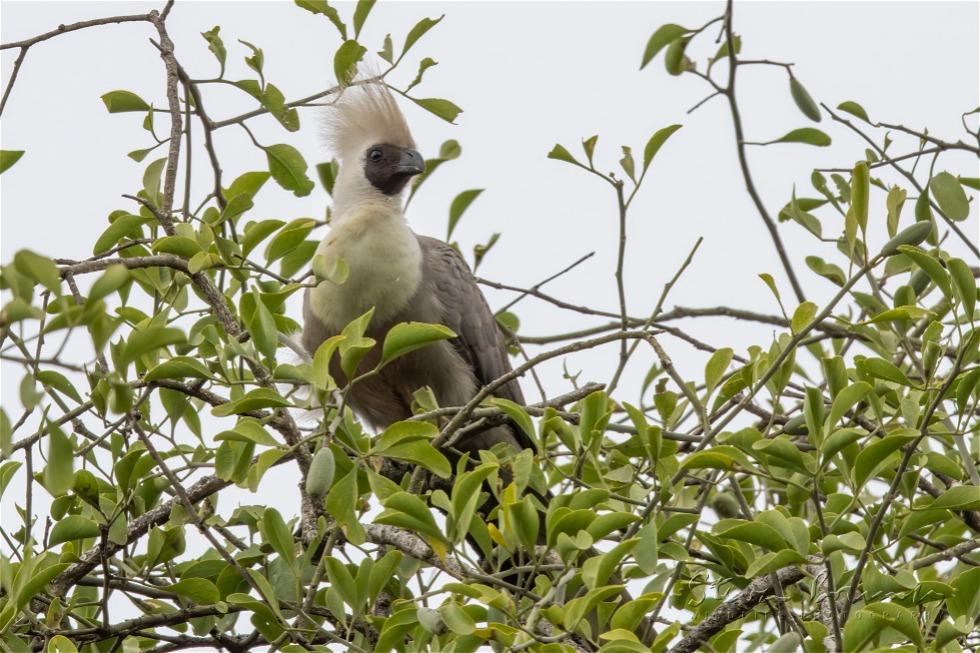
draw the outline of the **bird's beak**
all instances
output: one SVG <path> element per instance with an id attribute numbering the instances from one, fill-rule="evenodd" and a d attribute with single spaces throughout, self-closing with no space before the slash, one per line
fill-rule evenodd
<path id="1" fill-rule="evenodd" d="M 425 172 L 425 163 L 420 153 L 412 149 L 406 149 L 401 152 L 400 160 L 395 168 L 395 171 L 402 174 L 415 175 Z"/>

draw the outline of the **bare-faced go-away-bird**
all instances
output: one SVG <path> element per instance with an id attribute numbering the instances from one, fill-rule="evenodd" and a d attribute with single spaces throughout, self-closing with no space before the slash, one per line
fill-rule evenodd
<path id="1" fill-rule="evenodd" d="M 341 164 L 333 191 L 334 206 L 331 229 L 316 251 L 328 268 L 340 257 L 350 270 L 344 284 L 323 281 L 305 293 L 302 343 L 311 356 L 325 339 L 340 333 L 349 323 L 373 308 L 374 312 L 365 334 L 380 343 L 395 324 L 412 321 L 441 324 L 450 328 L 457 337 L 427 345 L 389 363 L 376 374 L 364 377 L 350 388 L 349 403 L 374 429 L 411 417 L 414 392 L 428 385 L 440 406 L 463 406 L 483 387 L 512 370 L 496 320 L 466 263 L 455 249 L 443 241 L 415 234 L 404 218 L 403 194 L 411 178 L 426 169 L 404 118 L 388 89 L 376 83 L 348 87 L 329 115 L 329 141 Z M 534 448 L 528 436 L 511 421 L 466 434 L 453 447 L 479 461 L 479 453 L 503 442 L 517 450 Z M 524 405 L 523 393 L 515 379 L 495 389 L 494 395 Z M 374 348 L 361 363 L 361 371 L 373 369 L 380 358 L 379 346 Z M 336 379 L 345 379 L 338 363 L 330 369 Z M 644 625 L 638 631 L 643 640 L 652 632 Z M 491 497 L 482 508 L 488 512 L 496 503 Z M 548 495 L 530 491 L 546 502 Z M 624 589 L 623 601 L 631 600 Z"/>
<path id="2" fill-rule="evenodd" d="M 359 380 L 351 389 L 348 400 L 352 408 L 375 429 L 412 417 L 413 393 L 428 385 L 440 406 L 463 406 L 485 385 L 511 370 L 505 345 L 494 317 L 467 264 L 455 249 L 443 241 L 414 233 L 404 215 L 404 192 L 411 178 L 426 169 L 404 117 L 389 90 L 379 83 L 349 86 L 328 114 L 328 140 L 340 163 L 332 195 L 334 200 L 330 231 L 316 250 L 328 267 L 341 258 L 349 270 L 345 283 L 324 281 L 306 291 L 304 301 L 302 343 L 311 356 L 325 339 L 340 333 L 347 324 L 372 308 L 374 312 L 365 335 L 380 343 L 394 324 L 412 321 L 446 325 L 457 337 L 431 344 L 390 362 L 378 374 Z M 519 450 L 533 446 L 525 434 L 509 422 L 467 435 L 454 446 L 476 459 L 477 452 L 504 442 Z M 521 404 L 525 403 L 516 379 L 497 388 L 495 395 Z M 361 363 L 361 371 L 377 365 L 380 347 L 375 347 Z M 331 372 L 339 379 L 345 378 L 338 365 Z"/>

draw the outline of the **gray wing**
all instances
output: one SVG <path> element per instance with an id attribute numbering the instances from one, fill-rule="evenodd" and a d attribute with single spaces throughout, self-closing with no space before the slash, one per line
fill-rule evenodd
<path id="1" fill-rule="evenodd" d="M 443 322 L 459 336 L 452 342 L 459 354 L 470 364 L 479 385 L 483 386 L 512 370 L 503 338 L 493 314 L 465 261 L 456 250 L 443 241 L 424 236 L 418 236 L 423 254 L 426 282 L 438 299 L 443 311 Z M 517 381 L 513 380 L 495 390 L 494 395 L 524 405 L 524 397 Z"/>

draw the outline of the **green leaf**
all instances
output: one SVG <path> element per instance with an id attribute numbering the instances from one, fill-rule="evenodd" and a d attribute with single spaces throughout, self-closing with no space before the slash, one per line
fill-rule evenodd
<path id="1" fill-rule="evenodd" d="M 894 602 L 874 603 L 865 606 L 862 610 L 879 615 L 886 624 L 909 638 L 920 650 L 924 650 L 924 641 L 916 617 L 906 608 Z"/>
<path id="2" fill-rule="evenodd" d="M 893 236 L 897 233 L 897 229 L 900 219 L 901 211 L 907 196 L 907 192 L 903 189 L 897 186 L 892 186 L 889 190 L 886 200 L 887 214 L 886 224 L 889 235 Z"/>
<path id="3" fill-rule="evenodd" d="M 808 267 L 817 274 L 828 279 L 839 286 L 843 286 L 847 280 L 846 275 L 840 267 L 831 263 L 827 263 L 819 257 L 815 256 L 806 256 L 805 261 Z"/>
<path id="4" fill-rule="evenodd" d="M 900 320 L 918 319 L 936 316 L 933 312 L 918 306 L 908 305 L 904 305 L 895 308 L 886 310 L 876 315 L 870 320 L 865 323 L 870 324 L 879 324 L 885 322 Z"/>
<path id="5" fill-rule="evenodd" d="M 907 256 L 927 274 L 940 290 L 946 298 L 951 299 L 953 295 L 952 285 L 949 276 L 935 255 L 928 253 L 917 247 L 906 244 L 895 245 L 896 250 Z M 928 223 L 918 223 L 914 226 L 925 225 L 927 234 L 931 227 Z"/>
<path id="6" fill-rule="evenodd" d="M 151 249 L 155 252 L 169 253 L 185 258 L 189 258 L 202 251 L 201 247 L 196 240 L 183 236 L 166 236 L 159 239 L 153 243 Z"/>
<path id="7" fill-rule="evenodd" d="M 798 128 L 769 143 L 800 143 L 823 147 L 831 145 L 831 138 L 824 132 L 815 128 Z"/>
<path id="8" fill-rule="evenodd" d="M 359 496 L 357 479 L 358 473 L 358 468 L 355 464 L 343 478 L 336 482 L 328 493 L 325 504 L 328 513 L 337 520 L 346 536 L 355 544 L 360 544 L 364 542 L 365 534 L 356 513 Z"/>
<path id="9" fill-rule="evenodd" d="M 258 420 L 250 417 L 245 417 L 240 419 L 233 430 L 229 431 L 224 431 L 214 436 L 215 441 L 230 440 L 234 440 L 242 442 L 252 442 L 264 446 L 270 446 L 274 447 L 279 445 L 278 441 L 268 433 Z"/>
<path id="10" fill-rule="evenodd" d="M 871 122 L 864 108 L 858 103 L 851 101 L 844 101 L 837 106 L 837 109 L 848 113 L 857 117 L 866 122 Z"/>
<path id="11" fill-rule="evenodd" d="M 686 457 L 681 464 L 678 471 L 684 471 L 688 469 L 716 469 L 727 470 L 732 468 L 736 460 L 731 451 L 735 447 L 713 447 L 712 449 L 696 452 Z"/>
<path id="12" fill-rule="evenodd" d="M 210 378 L 209 370 L 198 359 L 184 356 L 176 356 L 159 364 L 146 373 L 144 377 L 144 382 L 150 382 L 162 379 L 173 379 L 192 378 L 205 379 Z"/>
<path id="13" fill-rule="evenodd" d="M 961 221 L 966 219 L 969 214 L 969 202 L 965 193 L 957 178 L 947 172 L 941 172 L 932 177 L 929 183 L 929 188 L 943 212 L 952 220 Z"/>
<path id="14" fill-rule="evenodd" d="M 316 221 L 310 218 L 298 218 L 283 226 L 270 242 L 266 249 L 265 254 L 267 262 L 271 263 L 285 256 L 296 248 L 316 226 Z M 268 224 L 265 228 L 272 226 Z"/>
<path id="15" fill-rule="evenodd" d="M 213 582 L 204 578 L 191 577 L 193 578 L 185 578 L 174 584 L 168 586 L 164 588 L 168 591 L 179 595 L 188 599 L 192 602 L 199 605 L 210 605 L 218 602 L 221 598 L 219 591 Z"/>
<path id="16" fill-rule="evenodd" d="M 444 480 L 452 477 L 452 468 L 447 458 L 439 451 L 426 441 L 415 440 L 389 447 L 386 451 L 385 457 L 412 462 L 422 466 Z"/>
<path id="17" fill-rule="evenodd" d="M 248 320 L 247 326 L 258 351 L 268 358 L 274 358 L 278 343 L 278 330 L 271 312 L 261 298 L 257 289 L 253 288 L 251 296 L 254 307 Z"/>
<path id="18" fill-rule="evenodd" d="M 777 300 L 781 305 L 781 297 L 775 282 L 771 274 L 767 273 L 761 273 L 757 275 L 767 285 Z"/>
<path id="19" fill-rule="evenodd" d="M 793 549 L 784 549 L 780 551 L 768 553 L 752 561 L 743 575 L 747 578 L 753 578 L 777 571 L 782 568 L 795 564 L 801 564 L 806 562 L 806 558 Z"/>
<path id="20" fill-rule="evenodd" d="M 533 422 L 524 407 L 510 400 L 496 397 L 492 397 L 487 401 L 492 405 L 501 408 L 515 424 L 517 424 L 533 443 L 535 440 L 536 434 Z"/>
<path id="21" fill-rule="evenodd" d="M 9 418 L 4 410 L 0 407 L 0 456 L 8 460 L 13 450 L 12 427 Z M 9 479 L 6 474 L 12 474 L 22 464 L 18 462 L 10 462 L 0 466 L 0 495 L 1 497 Z"/>
<path id="22" fill-rule="evenodd" d="M 361 30 L 369 14 L 375 3 L 375 0 L 358 0 L 354 13 L 353 20 L 353 24 L 355 32 L 355 39 L 359 36 Z"/>
<path id="23" fill-rule="evenodd" d="M 576 159 L 570 154 L 566 148 L 559 144 L 556 144 L 548 154 L 548 158 L 559 160 L 574 164 L 580 165 Z"/>
<path id="24" fill-rule="evenodd" d="M 441 606 L 438 610 L 441 616 L 446 625 L 453 633 L 464 636 L 470 635 L 475 631 L 476 627 L 474 620 L 458 603 L 451 601 Z"/>
<path id="25" fill-rule="evenodd" d="M 812 322 L 817 313 L 817 305 L 812 302 L 806 301 L 799 305 L 795 311 L 791 320 L 791 329 L 794 334 L 798 334 L 807 326 Z"/>
<path id="26" fill-rule="evenodd" d="M 744 522 L 717 534 L 720 538 L 737 540 L 751 543 L 774 552 L 789 548 L 789 543 L 772 527 L 764 523 L 752 522 Z"/>
<path id="27" fill-rule="evenodd" d="M 378 51 L 377 54 L 385 61 L 390 64 L 392 64 L 394 60 L 393 49 L 393 45 L 390 34 L 386 34 L 385 38 L 383 42 L 382 50 Z"/>
<path id="28" fill-rule="evenodd" d="M 471 523 L 479 504 L 482 484 L 488 476 L 497 470 L 499 466 L 493 463 L 484 463 L 469 471 L 463 473 L 457 478 L 452 490 L 451 513 L 453 520 L 450 525 L 449 533 L 454 543 L 460 543 L 469 531 Z"/>
<path id="29" fill-rule="evenodd" d="M 676 24 L 665 24 L 658 28 L 650 37 L 647 44 L 642 57 L 640 69 L 644 69 L 660 51 L 669 44 L 690 31 L 688 29 Z"/>
<path id="30" fill-rule="evenodd" d="M 868 165 L 863 161 L 856 164 L 853 169 L 851 181 L 851 196 L 850 207 L 854 217 L 863 234 L 866 230 L 868 221 L 870 180 Z"/>
<path id="31" fill-rule="evenodd" d="M 967 318 L 972 320 L 975 309 L 977 297 L 977 283 L 969 266 L 962 259 L 956 258 L 952 258 L 947 263 L 956 293 L 965 311 Z"/>
<path id="32" fill-rule="evenodd" d="M 275 118 L 289 131 L 294 132 L 299 130 L 300 124 L 298 112 L 295 108 L 286 106 L 285 95 L 274 85 L 269 82 L 261 92 L 258 98 L 263 106 L 268 110 L 271 115 Z M 257 57 L 261 55 L 261 50 L 257 50 Z"/>
<path id="33" fill-rule="evenodd" d="M 98 524 L 91 520 L 80 515 L 69 515 L 57 522 L 52 528 L 49 536 L 48 543 L 49 547 L 66 542 L 80 539 L 100 537 L 101 531 Z"/>
<path id="34" fill-rule="evenodd" d="M 836 430 L 832 433 L 821 443 L 820 448 L 825 460 L 829 460 L 837 453 L 849 445 L 866 436 L 866 432 L 856 429 L 848 428 Z"/>
<path id="35" fill-rule="evenodd" d="M 906 375 L 896 366 L 889 361 L 881 358 L 867 358 L 857 362 L 856 366 L 862 372 L 871 376 L 908 386 L 914 385 Z"/>
<path id="36" fill-rule="evenodd" d="M 790 87 L 791 95 L 796 105 L 806 117 L 815 122 L 820 122 L 822 118 L 818 107 L 806 89 L 794 76 L 790 76 Z"/>
<path id="37" fill-rule="evenodd" d="M 333 63 L 335 76 L 338 83 L 342 86 L 346 86 L 353 80 L 357 73 L 357 65 L 366 53 L 367 49 L 355 40 L 346 40 L 338 49 L 335 54 Z"/>
<path id="38" fill-rule="evenodd" d="M 446 241 L 449 241 L 456 226 L 464 213 L 476 198 L 482 193 L 484 189 L 471 189 L 459 193 L 452 201 L 449 211 L 449 217 Z"/>
<path id="39" fill-rule="evenodd" d="M 649 140 L 644 148 L 643 165 L 644 172 L 648 168 L 653 159 L 663 145 L 671 135 L 683 126 L 679 124 L 674 124 L 663 128 L 654 133 Z"/>
<path id="40" fill-rule="evenodd" d="M 946 491 L 926 507 L 929 509 L 972 510 L 980 507 L 980 487 L 969 485 L 961 485 L 950 488 Z"/>
<path id="41" fill-rule="evenodd" d="M 357 586 L 349 570 L 345 564 L 333 557 L 326 557 L 325 562 L 326 572 L 331 585 L 338 593 L 343 602 L 356 610 L 359 606 Z"/>
<path id="42" fill-rule="evenodd" d="M 326 0 L 294 0 L 296 5 L 312 13 L 323 15 L 329 19 L 339 32 L 342 39 L 347 40 L 347 35 L 346 26 L 340 18 L 337 10 L 329 5 Z"/>
<path id="43" fill-rule="evenodd" d="M 285 189 L 293 191 L 294 195 L 300 197 L 308 195 L 314 187 L 314 182 L 306 175 L 307 163 L 297 149 L 287 144 L 276 144 L 263 148 L 266 154 L 270 173 L 279 185 Z"/>
<path id="44" fill-rule="evenodd" d="M 857 382 L 841 390 L 835 397 L 832 404 L 829 416 L 825 422 L 825 433 L 828 433 L 838 424 L 841 419 L 851 408 L 865 397 L 872 389 L 869 384 L 862 382 Z"/>
<path id="45" fill-rule="evenodd" d="M 947 607 L 951 616 L 955 619 L 965 618 L 972 622 L 980 612 L 980 568 L 975 567 L 961 572 L 951 582 L 956 594 L 947 601 Z"/>
<path id="46" fill-rule="evenodd" d="M 120 357 L 120 364 L 124 366 L 134 362 L 146 353 L 171 345 L 183 343 L 186 339 L 184 333 L 179 329 L 170 327 L 150 326 L 145 329 L 132 332 L 127 341 Z"/>
<path id="47" fill-rule="evenodd" d="M 454 338 L 458 336 L 445 325 L 416 322 L 398 323 L 388 331 L 384 341 L 381 359 L 379 366 L 383 366 L 395 359 L 434 342 Z"/>
<path id="48" fill-rule="evenodd" d="M 889 456 L 917 438 L 918 433 L 909 429 L 902 429 L 889 434 L 885 437 L 861 449 L 855 460 L 853 471 L 853 475 L 856 491 L 860 491 L 868 479 L 872 478 L 889 463 Z"/>
<path id="49" fill-rule="evenodd" d="M 115 264 L 108 267 L 103 273 L 92 285 L 86 299 L 86 305 L 89 306 L 95 302 L 117 291 L 125 285 L 130 279 L 130 273 L 124 264 Z"/>
<path id="50" fill-rule="evenodd" d="M 286 223 L 284 221 L 275 219 L 268 219 L 257 222 L 250 222 L 246 225 L 244 234 L 242 238 L 242 256 L 247 257 L 255 247 L 271 234 L 276 231 Z M 304 234 L 299 240 L 306 238 Z"/>
<path id="51" fill-rule="evenodd" d="M 82 399 L 73 383 L 60 373 L 53 370 L 41 370 L 36 375 L 36 380 L 47 388 L 52 388 L 82 404 Z"/>
<path id="52" fill-rule="evenodd" d="M 140 216 L 116 212 L 109 217 L 115 216 L 110 225 L 97 240 L 93 248 L 93 254 L 101 254 L 115 246 L 121 240 L 125 237 L 139 237 L 143 234 L 141 228 L 148 220 Z"/>
<path id="53" fill-rule="evenodd" d="M 288 528 L 279 512 L 275 508 L 267 507 L 258 525 L 263 538 L 282 559 L 291 566 L 295 564 L 296 556 L 295 544 Z"/>
<path id="54" fill-rule="evenodd" d="M 23 155 L 25 151 L 7 150 L 0 150 L 0 175 L 14 165 Z"/>
<path id="55" fill-rule="evenodd" d="M 47 647 L 47 653 L 77 653 L 76 645 L 66 637 L 62 635 L 55 635 L 48 640 Z"/>
<path id="56" fill-rule="evenodd" d="M 733 358 L 734 353 L 731 348 L 725 347 L 715 351 L 709 359 L 705 367 L 705 378 L 706 392 L 710 393 L 722 379 Z"/>
<path id="57" fill-rule="evenodd" d="M 146 111 L 151 109 L 150 105 L 137 95 L 129 91 L 123 90 L 117 90 L 103 94 L 101 98 L 110 113 L 141 111 Z"/>
<path id="58" fill-rule="evenodd" d="M 410 98 L 417 104 L 428 111 L 448 122 L 454 124 L 457 116 L 462 113 L 462 109 L 449 100 L 434 98 Z"/>
<path id="59" fill-rule="evenodd" d="M 239 399 L 212 408 L 212 415 L 219 417 L 245 413 L 264 408 L 279 408 L 289 406 L 289 402 L 272 389 L 266 388 L 255 388 Z"/>
<path id="60" fill-rule="evenodd" d="M 334 159 L 330 160 L 332 161 L 320 163 L 315 166 L 319 180 L 328 194 L 332 195 L 334 187 L 339 171 L 339 163 Z"/>
<path id="61" fill-rule="evenodd" d="M 398 492 L 387 498 L 383 503 L 385 510 L 375 518 L 375 523 L 387 524 L 407 529 L 425 537 L 429 543 L 445 541 L 445 537 L 433 517 L 430 511 L 418 496 L 405 492 Z"/>
<path id="62" fill-rule="evenodd" d="M 207 41 L 209 50 L 214 54 L 220 65 L 220 72 L 219 76 L 223 75 L 224 70 L 227 57 L 227 50 L 219 34 L 220 30 L 220 26 L 214 26 L 211 30 L 201 33 L 201 36 Z"/>
<path id="63" fill-rule="evenodd" d="M 438 19 L 424 18 L 417 22 L 408 33 L 402 50 L 401 57 L 403 57 L 409 50 L 421 37 L 442 20 L 444 16 L 440 16 Z"/>
<path id="64" fill-rule="evenodd" d="M 373 454 L 383 456 L 390 447 L 409 441 L 424 440 L 430 440 L 438 435 L 438 428 L 432 423 L 414 420 L 403 420 L 391 424 L 380 434 L 371 450 Z"/>
<path id="65" fill-rule="evenodd" d="M 61 281 L 58 269 L 53 261 L 32 251 L 24 249 L 17 252 L 14 257 L 13 264 L 16 270 L 28 278 L 40 284 L 53 293 L 59 294 Z"/>
<path id="66" fill-rule="evenodd" d="M 65 494 L 72 488 L 74 481 L 73 473 L 74 459 L 73 443 L 60 427 L 52 422 L 48 422 L 48 437 L 47 464 L 44 469 L 43 478 L 46 489 L 54 496 L 60 496 Z"/>

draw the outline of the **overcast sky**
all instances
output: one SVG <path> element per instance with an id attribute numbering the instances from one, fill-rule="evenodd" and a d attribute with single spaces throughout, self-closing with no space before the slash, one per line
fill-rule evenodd
<path id="1" fill-rule="evenodd" d="M 454 234 L 466 251 L 499 230 L 503 236 L 480 270 L 481 276 L 529 287 L 594 249 L 596 256 L 545 289 L 574 303 L 615 310 L 616 212 L 611 189 L 571 166 L 545 158 L 556 142 L 578 154 L 580 139 L 599 133 L 598 159 L 601 169 L 613 170 L 625 144 L 639 152 L 653 131 L 676 122 L 684 125 L 661 151 L 630 215 L 626 278 L 631 313 L 645 316 L 698 237 L 705 240 L 691 267 L 675 287 L 666 306 L 736 306 L 775 314 L 779 308 L 757 274 L 773 273 L 790 311 L 796 305 L 766 230 L 750 202 L 737 165 L 730 118 L 725 103 L 716 97 L 690 116 L 685 112 L 709 91 L 695 76 L 669 77 L 660 58 L 641 73 L 638 65 L 648 36 L 664 22 L 696 27 L 722 11 L 722 3 L 460 3 L 380 2 L 369 18 L 361 40 L 375 51 L 389 31 L 398 45 L 418 18 L 447 16 L 415 46 L 393 83 L 405 85 L 423 56 L 438 60 L 417 92 L 420 96 L 449 98 L 465 110 L 453 126 L 413 106 L 404 107 L 423 155 L 434 156 L 443 140 L 458 139 L 464 156 L 439 170 L 411 206 L 408 217 L 417 232 L 444 237 L 449 202 L 462 189 L 485 188 Z M 2 260 L 27 246 L 49 256 L 85 258 L 111 210 L 134 207 L 119 195 L 138 191 L 144 167 L 124 155 L 151 144 L 138 113 L 108 115 L 98 96 L 107 91 L 124 88 L 164 106 L 163 65 L 149 42 L 150 26 L 137 23 L 85 30 L 32 47 L 1 122 L 3 148 L 28 152 L 2 179 Z M 795 62 L 795 73 L 816 99 L 833 107 L 845 100 L 859 101 L 873 118 L 920 127 L 952 140 L 963 137 L 960 114 L 978 105 L 978 3 L 929 2 L 737 3 L 735 30 L 743 36 L 743 57 Z M 332 24 L 287 2 L 179 2 L 167 21 L 179 58 L 194 78 L 214 77 L 218 67 L 200 34 L 218 23 L 229 51 L 228 78 L 246 78 L 244 38 L 265 49 L 266 77 L 294 100 L 332 85 L 332 54 L 340 42 Z M 820 127 L 834 138 L 831 148 L 784 145 L 750 149 L 750 160 L 761 195 L 773 215 L 789 199 L 795 183 L 800 196 L 813 195 L 809 172 L 816 166 L 850 166 L 865 155 L 859 138 L 825 118 Z M 769 140 L 809 123 L 792 103 L 783 69 L 758 65 L 739 72 L 739 97 L 748 140 Z M 21 39 L 80 19 L 146 11 L 148 5 L 128 2 L 2 2 L 2 41 Z M 329 197 L 319 187 L 307 198 L 295 198 L 270 182 L 260 194 L 251 219 L 321 216 Z M 820 303 L 836 289 L 801 265 L 809 253 L 836 259 L 833 245 L 817 243 L 795 224 L 780 228 L 809 298 Z M 311 165 L 327 159 L 314 111 L 305 110 L 300 131 L 290 135 L 266 116 L 250 123 L 262 143 L 289 142 L 301 150 Z M 757 325 L 717 320 L 685 323 L 690 331 L 715 346 L 769 345 L 772 329 Z M 239 128 L 221 129 L 216 142 L 228 181 L 243 171 L 264 169 L 265 159 Z M 543 335 L 596 323 L 528 299 L 517 306 L 524 334 Z M 236 89 L 208 86 L 205 97 L 211 117 L 219 120 L 253 108 L 252 100 Z M 568 367 L 585 370 L 582 380 L 607 380 L 615 363 L 614 348 L 576 356 Z M 705 355 L 676 340 L 665 340 L 669 352 L 688 377 L 699 376 Z M 22 371 L 4 365 L 2 398 L 7 411 L 18 410 L 17 387 Z M 631 400 L 652 358 L 644 351 L 628 371 L 624 398 Z M 543 370 L 553 395 L 568 389 L 558 361 Z M 210 171 L 201 157 L 195 159 L 193 187 L 199 195 L 210 185 Z M 953 173 L 977 175 L 975 158 L 950 156 L 947 164 Z M 714 31 L 693 49 L 700 61 L 715 51 Z M 872 193 L 872 220 L 884 220 L 884 193 Z M 16 52 L 3 51 L 4 85 Z M 976 202 L 964 231 L 977 236 Z M 491 292 L 491 305 L 502 306 L 512 294 Z M 828 214 L 825 230 L 836 234 L 837 224 Z M 353 5 L 337 3 L 346 17 Z"/>

